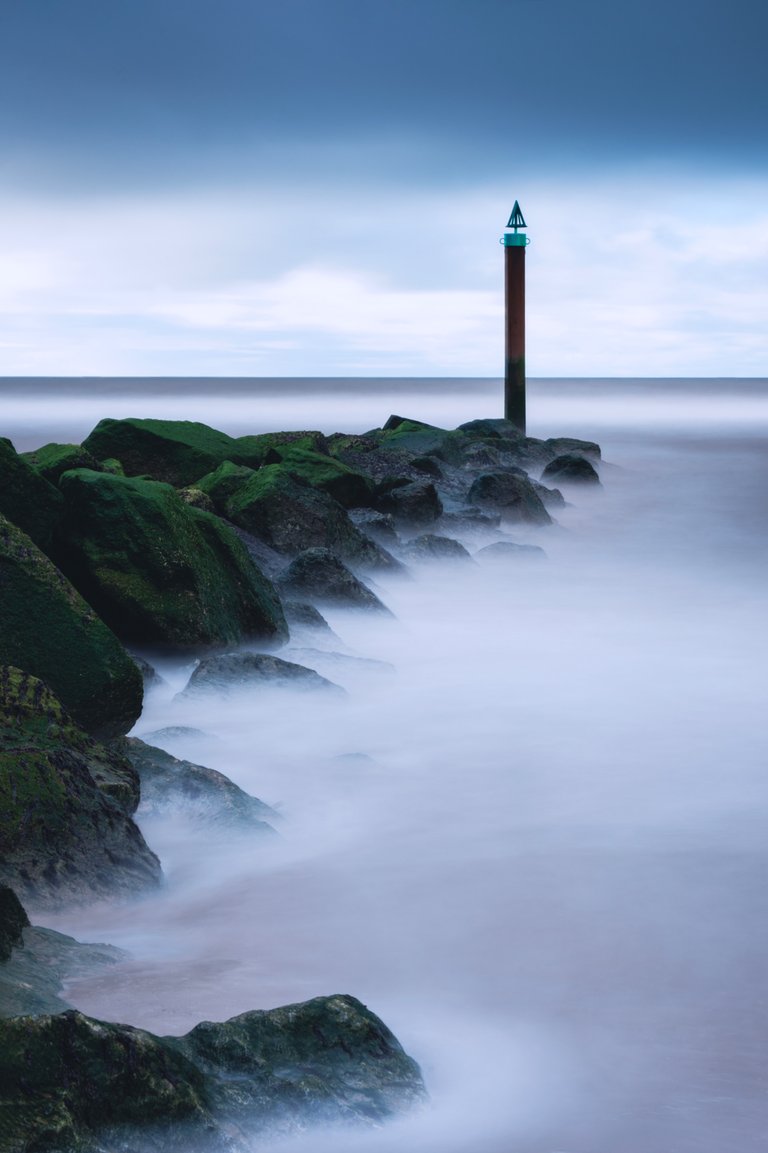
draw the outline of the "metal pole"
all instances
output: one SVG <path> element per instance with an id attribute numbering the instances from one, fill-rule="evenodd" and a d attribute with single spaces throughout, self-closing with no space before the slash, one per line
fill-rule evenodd
<path id="1" fill-rule="evenodd" d="M 525 312 L 525 249 L 529 241 L 528 237 L 517 230 L 527 227 L 517 201 L 516 201 L 504 235 L 501 240 L 505 250 L 505 381 L 504 416 L 523 434 L 526 430 Z"/>

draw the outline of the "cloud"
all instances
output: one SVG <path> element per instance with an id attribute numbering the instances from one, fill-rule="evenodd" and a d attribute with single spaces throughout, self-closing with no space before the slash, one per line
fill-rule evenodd
<path id="1" fill-rule="evenodd" d="M 373 191 L 362 200 L 342 186 L 300 191 L 291 183 L 193 189 L 178 193 L 4 200 L 0 205 L 0 306 L 4 314 L 2 374 L 429 375 L 500 376 L 503 370 L 502 251 L 497 243 L 514 196 L 495 186 L 470 189 Z M 767 347 L 764 318 L 768 313 L 768 216 L 764 183 L 756 179 L 702 181 L 690 172 L 636 170 L 558 184 L 530 182 L 515 190 L 529 222 L 532 244 L 528 251 L 528 365 L 530 375 L 764 375 Z"/>

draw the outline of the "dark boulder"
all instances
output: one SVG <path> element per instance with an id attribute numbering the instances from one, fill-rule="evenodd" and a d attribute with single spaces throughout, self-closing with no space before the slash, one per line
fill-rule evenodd
<path id="1" fill-rule="evenodd" d="M 391 514 L 379 512 L 371 508 L 358 508 L 350 511 L 350 517 L 355 525 L 363 532 L 385 548 L 396 547 L 401 543 L 395 527 L 394 519 Z"/>
<path id="2" fill-rule="evenodd" d="M 27 914 L 13 889 L 6 885 L 0 884 L 0 962 L 8 961 L 14 949 L 23 943 L 23 931 L 30 923 Z"/>
<path id="3" fill-rule="evenodd" d="M 599 445 L 594 442 L 585 441 L 575 438 L 561 437 L 559 438 L 550 438 L 542 442 L 550 460 L 562 455 L 573 453 L 585 457 L 590 460 L 599 462 L 601 458 L 601 450 Z"/>
<path id="4" fill-rule="evenodd" d="M 344 508 L 348 509 L 370 505 L 374 491 L 374 484 L 368 477 L 331 456 L 299 447 L 291 447 L 282 452 L 279 461 L 293 478 L 309 487 L 326 493 L 335 499 Z"/>
<path id="5" fill-rule="evenodd" d="M 501 472 L 484 473 L 474 481 L 469 491 L 468 499 L 471 504 L 498 509 L 505 521 L 530 523 L 543 525 L 551 523 L 551 519 L 528 477 L 517 470 L 505 470 Z"/>
<path id="6" fill-rule="evenodd" d="M 424 534 L 408 542 L 403 549 L 404 556 L 410 561 L 458 561 L 463 562 L 471 559 L 468 551 L 460 542 L 452 538 L 434 534 Z"/>
<path id="7" fill-rule="evenodd" d="M 308 602 L 286 599 L 283 603 L 285 614 L 291 630 L 292 639 L 297 633 L 307 632 L 312 633 L 321 633 L 331 637 L 335 635 L 325 619 L 316 607 Z"/>
<path id="8" fill-rule="evenodd" d="M 138 774 L 141 782 L 141 801 L 138 814 L 143 817 L 156 817 L 171 813 L 176 818 L 180 817 L 195 825 L 229 832 L 238 830 L 269 835 L 275 832 L 267 822 L 280 819 L 275 810 L 257 798 L 246 793 L 221 772 L 176 757 L 137 738 L 127 738 L 122 743 L 122 749 Z"/>
<path id="9" fill-rule="evenodd" d="M 202 646 L 223 646 L 249 639 L 280 643 L 288 634 L 278 596 L 271 582 L 256 568 L 239 539 L 219 518 L 186 505 L 169 485 L 135 478 L 124 478 L 86 470 L 63 473 L 60 483 L 66 504 L 57 558 L 61 567 L 108 624 L 124 641 L 140 646 L 182 650 Z"/>
<path id="10" fill-rule="evenodd" d="M 56 1016 L 22 1017 L 0 1023 L 0 1111 L 4 1119 L 3 1136 L 9 1153 L 48 1149 L 96 1153 L 118 1148 L 125 1153 L 196 1153 L 214 1146 L 242 1153 L 252 1149 L 251 1136 L 285 1136 L 305 1130 L 308 1124 L 376 1125 L 425 1101 L 421 1072 L 380 1019 L 352 997 L 339 995 L 272 1010 L 246 1013 L 222 1023 L 203 1022 L 183 1037 L 160 1037 L 129 1026 L 97 1021 L 72 1010 Z"/>
<path id="11" fill-rule="evenodd" d="M 284 573 L 280 581 L 280 589 L 288 596 L 302 595 L 314 602 L 342 607 L 363 608 L 389 614 L 389 611 L 376 595 L 352 573 L 330 550 L 322 548 L 312 548 L 306 550 L 293 560 Z"/>
<path id="12" fill-rule="evenodd" d="M 227 694 L 257 687 L 286 688 L 303 691 L 322 691 L 342 693 L 342 689 L 319 675 L 316 671 L 268 654 L 244 652 L 215 655 L 202 660 L 192 674 L 186 687 L 179 696 L 183 698 L 194 696 L 204 693 Z"/>
<path id="13" fill-rule="evenodd" d="M 405 477 L 380 486 L 375 505 L 380 511 L 391 514 L 396 522 L 415 527 L 433 524 L 442 513 L 443 507 L 433 482 L 424 480 L 410 481 Z"/>
<path id="14" fill-rule="evenodd" d="M 176 486 L 188 486 L 229 458 L 234 446 L 234 438 L 198 422 L 127 418 L 120 420 L 102 419 L 81 446 L 99 460 L 115 458 L 121 463 L 126 477 L 147 475 L 158 481 L 164 481 Z"/>
<path id="15" fill-rule="evenodd" d="M 62 511 L 62 501 L 59 492 L 24 459 L 18 455 L 10 440 L 0 437 L 0 515 L 4 516 L 31 538 L 44 552 L 48 552 Z"/>
<path id="16" fill-rule="evenodd" d="M 274 464 L 255 470 L 224 468 L 200 481 L 200 487 L 210 495 L 221 512 L 235 524 L 282 554 L 292 556 L 306 548 L 323 546 L 349 562 L 369 567 L 385 566 L 388 558 L 379 547 L 355 527 L 344 508 L 327 492 L 312 488 L 296 479 L 286 465 Z"/>
<path id="17" fill-rule="evenodd" d="M 286 452 L 296 449 L 302 449 L 315 453 L 328 454 L 328 440 L 322 432 L 315 430 L 294 430 L 273 432 L 236 437 L 227 458 L 234 463 L 257 469 L 266 464 L 280 463 Z"/>
<path id="18" fill-rule="evenodd" d="M 143 694 L 141 675 L 120 641 L 57 568 L 25 534 L 0 515 L 0 664 L 16 666 L 46 682 L 81 727 L 102 738 L 120 735 L 128 731 L 141 713 Z"/>
<path id="19" fill-rule="evenodd" d="M 128 761 L 116 750 L 100 745 L 77 726 L 42 682 L 14 668 L 0 669 L 0 880 L 35 905 L 55 905 L 73 901 L 82 902 L 117 893 L 135 893 L 156 885 L 161 877 L 159 863 L 131 818 L 139 799 L 138 775 Z"/>
<path id="20" fill-rule="evenodd" d="M 588 459 L 576 453 L 567 453 L 557 457 L 548 464 L 542 474 L 542 479 L 553 481 L 559 484 L 584 484 L 599 485 L 600 481 L 598 473 Z"/>

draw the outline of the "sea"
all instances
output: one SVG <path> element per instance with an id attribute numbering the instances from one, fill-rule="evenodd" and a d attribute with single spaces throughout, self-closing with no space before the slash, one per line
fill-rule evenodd
<path id="1" fill-rule="evenodd" d="M 222 702 L 177 697 L 194 667 L 190 659 L 156 660 L 163 682 L 150 689 L 135 734 L 224 773 L 280 812 L 275 838 L 220 837 L 168 818 L 143 820 L 144 833 L 164 864 L 164 887 L 131 904 L 105 904 L 34 918 L 81 939 L 114 943 L 130 953 L 123 963 L 68 984 L 67 999 L 92 1016 L 177 1035 L 206 1020 L 334 993 L 352 993 L 382 1017 L 421 1066 L 430 1096 L 425 1108 L 380 1128 L 362 1131 L 312 1130 L 253 1148 L 292 1153 L 763 1153 L 768 1145 L 768 612 L 768 379 L 533 379 L 528 384 L 529 436 L 576 436 L 602 445 L 601 487 L 569 490 L 552 526 L 457 534 L 471 554 L 501 537 L 542 547 L 545 560 L 413 566 L 410 579 L 377 573 L 375 589 L 394 617 L 328 612 L 332 637 L 293 640 L 286 656 L 314 668 L 347 690 L 337 697 L 256 693 Z M 236 435 L 284 429 L 362 432 L 397 414 L 446 427 L 502 413 L 502 384 L 491 379 L 5 379 L 0 382 L 1 432 L 23 451 L 50 441 L 79 442 L 102 417 L 159 417 L 201 421 Z"/>

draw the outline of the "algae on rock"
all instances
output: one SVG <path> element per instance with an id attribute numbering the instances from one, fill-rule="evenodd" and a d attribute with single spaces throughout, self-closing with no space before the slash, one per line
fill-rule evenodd
<path id="1" fill-rule="evenodd" d="M 28 536 L 0 515 L 0 664 L 14 665 L 45 681 L 83 728 L 102 738 L 122 735 L 134 724 L 142 709 L 143 691 L 141 674 L 114 634 L 50 560 L 38 549 Z"/>
<path id="2" fill-rule="evenodd" d="M 81 469 L 62 474 L 60 485 L 66 504 L 57 558 L 71 580 L 121 638 L 132 644 L 181 650 L 202 646 L 222 646 L 253 639 L 275 644 L 288 636 L 277 591 L 251 560 L 237 535 L 216 517 L 186 504 L 169 484 L 135 478 L 120 477 Z"/>

